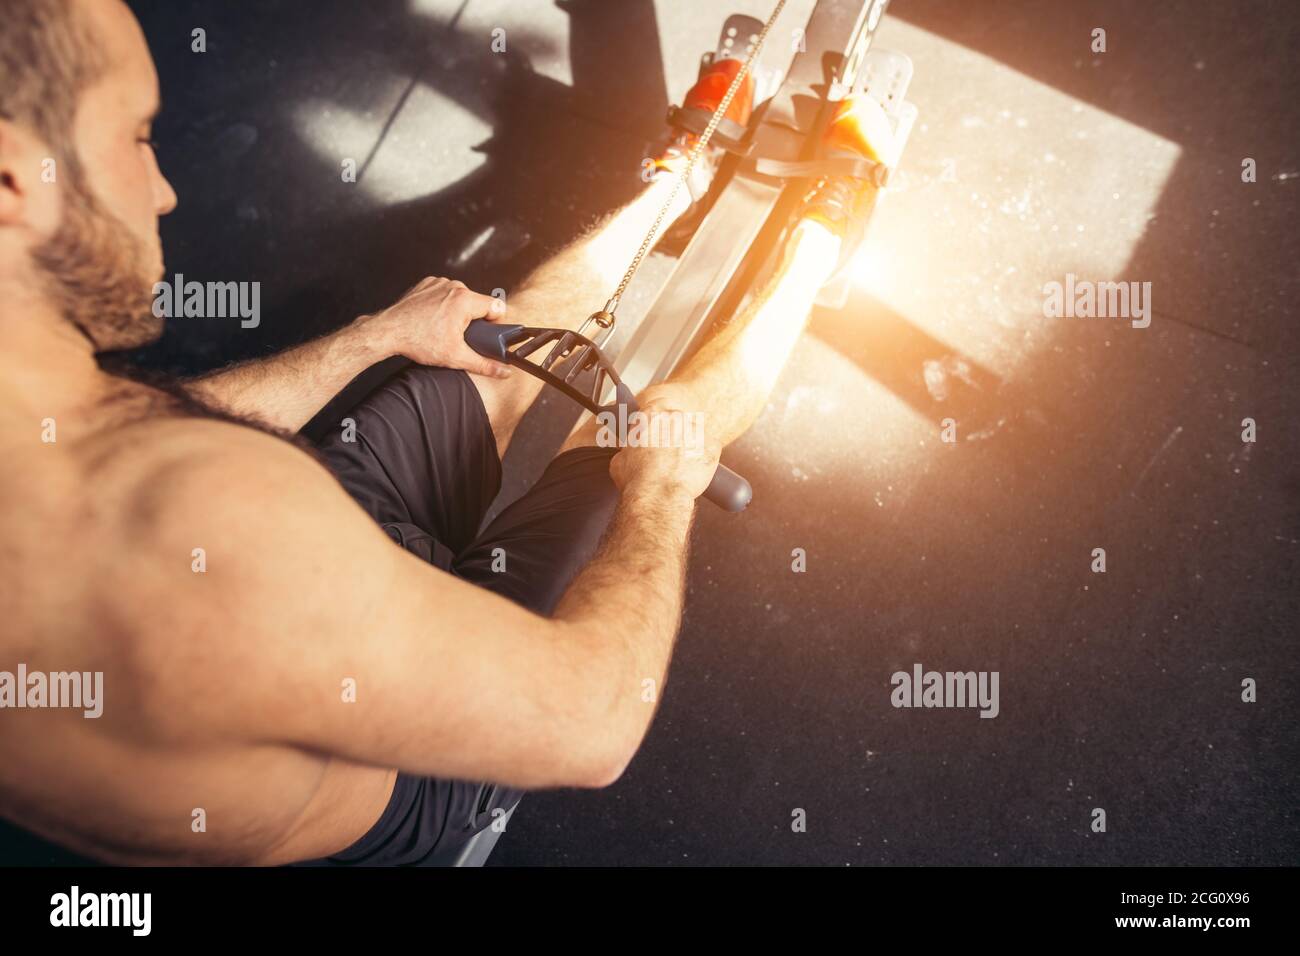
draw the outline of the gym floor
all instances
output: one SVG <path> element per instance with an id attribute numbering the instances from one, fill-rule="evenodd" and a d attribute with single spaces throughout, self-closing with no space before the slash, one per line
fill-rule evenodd
<path id="1" fill-rule="evenodd" d="M 742 517 L 700 508 L 684 626 L 657 722 L 624 778 L 607 791 L 532 794 L 518 808 L 491 864 L 1295 864 L 1300 858 L 1297 806 L 1297 577 L 1300 434 L 1295 427 L 1297 103 L 1300 16 L 1289 1 L 895 0 L 876 45 L 911 55 L 919 116 L 896 187 L 883 198 L 848 308 L 817 313 L 763 418 L 725 460 L 753 482 L 756 500 Z M 245 330 L 236 321 L 180 319 L 142 362 L 190 373 L 299 342 L 388 303 L 424 274 L 454 275 L 481 291 L 515 288 L 531 268 L 639 189 L 639 171 L 727 12 L 768 16 L 772 0 L 312 0 L 137 2 L 167 103 L 155 138 L 182 205 L 162 226 L 170 273 L 262 281 L 262 326 Z M 925 669 L 1000 672 L 1000 714 L 992 720 L 963 709 L 893 709 L 890 676 L 919 662 Z M 1043 285 L 1066 278 L 1151 283 L 1152 320 L 1043 318 Z M 561 396 L 542 402 L 509 457 L 506 497 L 519 494 L 557 446 L 572 414 Z M 672 262 L 656 255 L 621 316 L 631 325 Z M 802 24 L 812 0 L 791 0 L 776 38 Z M 575 290 L 574 313 L 594 311 L 611 290 Z M 191 30 L 202 27 L 209 51 L 191 53 Z M 346 159 L 361 169 L 358 183 L 341 182 Z M 1257 422 L 1258 441 L 1242 442 L 1244 418 Z M 792 572 L 793 549 L 807 552 L 806 572 Z M 1092 52 L 1094 28 L 1106 30 L 1106 52 Z M 1106 573 L 1092 572 L 1095 548 L 1105 549 Z M 1106 810 L 1106 832 L 1093 832 L 1094 808 Z M 1255 160 L 1256 182 L 1242 182 L 1244 159 Z M 958 441 L 939 440 L 949 418 Z M 1249 677 L 1259 699 L 1241 701 Z"/>

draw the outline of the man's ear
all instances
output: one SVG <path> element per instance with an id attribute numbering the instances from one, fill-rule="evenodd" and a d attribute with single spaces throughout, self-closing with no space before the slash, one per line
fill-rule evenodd
<path id="1" fill-rule="evenodd" d="M 58 163 L 49 150 L 43 150 L 35 137 L 11 121 L 0 117 L 0 227 L 30 227 L 43 234 L 50 232 L 56 227 L 59 213 Z"/>
<path id="2" fill-rule="evenodd" d="M 0 226 L 18 225 L 22 218 L 24 205 L 24 194 L 26 187 L 19 169 L 16 130 L 10 121 L 0 118 Z"/>

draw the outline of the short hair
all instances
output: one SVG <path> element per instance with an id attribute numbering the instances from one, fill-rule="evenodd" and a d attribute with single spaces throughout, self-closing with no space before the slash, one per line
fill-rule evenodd
<path id="1" fill-rule="evenodd" d="M 72 132 L 80 94 L 102 76 L 106 64 L 104 56 L 83 16 L 73 9 L 75 0 L 4 0 L 0 18 L 0 117 L 27 127 L 39 134 L 48 145 L 75 162 L 75 151 L 72 147 Z"/>

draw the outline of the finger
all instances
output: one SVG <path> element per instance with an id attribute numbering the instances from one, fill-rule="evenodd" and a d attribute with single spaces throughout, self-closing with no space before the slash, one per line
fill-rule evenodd
<path id="1" fill-rule="evenodd" d="M 463 355 L 458 363 L 459 367 L 473 374 L 499 379 L 505 379 L 511 377 L 513 373 L 512 367 L 508 364 L 485 358 L 470 350 L 466 349 L 467 354 Z"/>
<path id="2" fill-rule="evenodd" d="M 403 298 L 405 298 L 427 291 L 440 280 L 436 277 L 429 276 L 422 279 L 414 285 L 404 294 Z"/>
<path id="3" fill-rule="evenodd" d="M 468 321 L 479 318 L 485 318 L 491 321 L 500 321 L 504 319 L 506 314 L 506 306 L 504 300 L 495 296 L 479 294 L 468 289 L 463 289 L 458 294 L 462 301 L 465 315 Z"/>
<path id="4" fill-rule="evenodd" d="M 678 396 L 662 394 L 654 397 L 642 403 L 641 411 L 647 415 L 682 413 L 688 410 L 684 402 L 680 400 Z"/>
<path id="5" fill-rule="evenodd" d="M 639 398 L 641 408 L 646 411 L 686 411 L 699 406 L 689 390 L 679 384 L 663 383 L 647 389 Z"/>

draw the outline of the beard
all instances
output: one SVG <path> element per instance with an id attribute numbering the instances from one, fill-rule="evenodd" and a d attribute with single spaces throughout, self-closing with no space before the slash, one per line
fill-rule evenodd
<path id="1" fill-rule="evenodd" d="M 155 341 L 162 332 L 163 320 L 155 316 L 152 309 L 152 278 L 148 273 L 146 248 L 119 219 L 101 208 L 74 170 L 67 170 L 64 181 L 69 183 L 61 225 L 55 234 L 32 252 L 32 259 L 42 279 L 44 289 L 66 320 L 82 332 L 98 353 L 135 348 Z"/>

